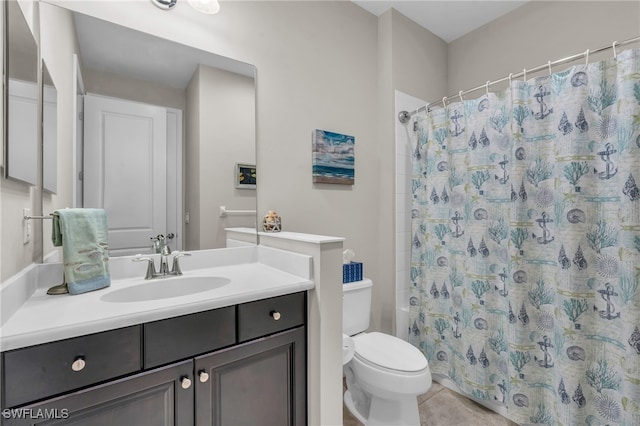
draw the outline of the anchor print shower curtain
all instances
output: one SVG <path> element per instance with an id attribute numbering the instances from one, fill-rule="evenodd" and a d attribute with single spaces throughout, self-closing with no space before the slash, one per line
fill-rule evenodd
<path id="1" fill-rule="evenodd" d="M 640 425 L 640 109 L 640 50 L 626 50 L 613 59 L 581 66 L 526 81 L 513 81 L 505 91 L 449 104 L 418 116 L 412 183 L 413 196 L 410 319 L 410 341 L 427 355 L 432 372 L 445 375 L 469 396 L 503 406 L 509 418 L 520 424 L 577 425 Z"/>

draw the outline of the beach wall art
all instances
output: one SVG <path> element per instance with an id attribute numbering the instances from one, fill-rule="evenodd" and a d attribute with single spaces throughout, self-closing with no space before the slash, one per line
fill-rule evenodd
<path id="1" fill-rule="evenodd" d="M 354 153 L 355 137 L 328 131 L 316 129 L 313 133 L 313 154 L 312 159 L 313 179 L 313 183 L 320 183 L 353 185 L 355 176 L 354 161 Z"/>

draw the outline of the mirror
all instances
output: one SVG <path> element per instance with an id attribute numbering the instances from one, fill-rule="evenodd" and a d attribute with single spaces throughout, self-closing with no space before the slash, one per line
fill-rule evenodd
<path id="1" fill-rule="evenodd" d="M 42 71 L 43 87 L 42 98 L 43 156 L 43 190 L 52 193 L 57 193 L 57 91 L 47 67 L 43 61 L 42 66 Z"/>
<path id="2" fill-rule="evenodd" d="M 5 71 L 5 85 L 7 89 L 6 110 L 4 155 L 5 163 L 5 177 L 33 185 L 37 184 L 38 175 L 37 171 L 38 147 L 38 51 L 35 39 L 29 27 L 19 3 L 15 1 L 7 1 L 5 11 L 6 20 Z"/>
<path id="3" fill-rule="evenodd" d="M 255 67 L 251 65 L 125 27 L 77 12 L 72 11 L 78 48 L 79 80 L 77 86 L 85 89 L 77 106 L 85 115 L 76 125 L 84 130 L 72 152 L 83 152 L 81 164 L 75 164 L 81 178 L 75 185 L 82 186 L 82 207 L 104 208 L 108 213 L 110 256 L 150 253 L 152 238 L 160 234 L 173 238 L 167 240 L 172 250 L 193 250 L 225 247 L 225 227 L 255 227 L 255 215 L 220 215 L 220 206 L 244 211 L 256 209 L 256 189 L 237 188 L 236 164 L 255 164 Z M 45 164 L 50 160 L 45 153 Z"/>

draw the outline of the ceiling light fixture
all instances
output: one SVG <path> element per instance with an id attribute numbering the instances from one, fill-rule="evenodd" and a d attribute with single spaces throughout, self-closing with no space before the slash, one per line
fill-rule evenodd
<path id="1" fill-rule="evenodd" d="M 216 0 L 188 0 L 189 5 L 199 12 L 207 14 L 215 14 L 219 12 L 220 8 L 219 2 Z M 177 0 L 150 0 L 154 5 L 162 9 L 167 10 L 174 8 L 177 3 Z"/>
<path id="2" fill-rule="evenodd" d="M 176 6 L 177 0 L 151 0 L 152 3 L 156 6 L 162 9 L 169 10 Z"/>

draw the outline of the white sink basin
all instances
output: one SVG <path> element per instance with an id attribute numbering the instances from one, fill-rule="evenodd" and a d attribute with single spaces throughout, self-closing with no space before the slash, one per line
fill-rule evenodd
<path id="1" fill-rule="evenodd" d="M 204 292 L 222 287 L 230 283 L 229 279 L 223 277 L 211 276 L 196 276 L 194 277 L 184 276 L 179 277 L 163 278 L 146 281 L 144 283 L 115 290 L 105 294 L 100 298 L 102 301 L 120 303 L 148 301 L 178 297 L 198 293 Z"/>

